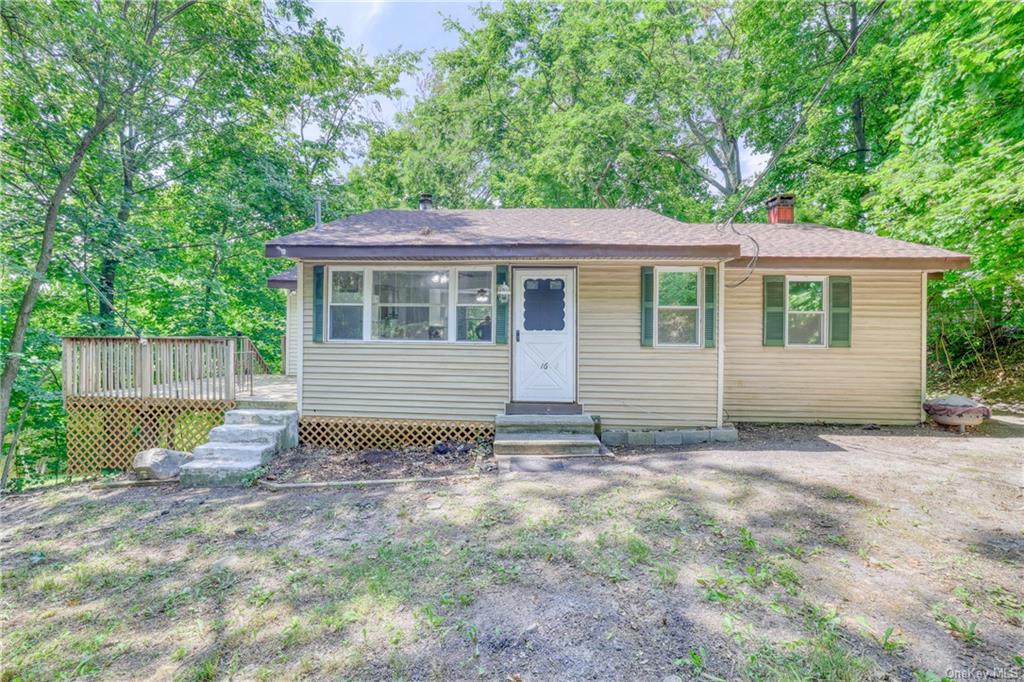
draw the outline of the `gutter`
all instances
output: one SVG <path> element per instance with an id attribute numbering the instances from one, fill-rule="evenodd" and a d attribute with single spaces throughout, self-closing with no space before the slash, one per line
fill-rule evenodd
<path id="1" fill-rule="evenodd" d="M 736 244 L 686 245 L 556 244 L 435 245 L 383 245 L 349 246 L 307 244 L 303 245 L 292 245 L 269 242 L 265 248 L 265 256 L 275 258 L 338 260 L 447 260 L 480 259 L 492 260 L 538 258 L 601 258 L 662 259 L 685 258 L 728 259 L 740 256 L 740 247 Z"/>
<path id="2" fill-rule="evenodd" d="M 948 256 L 892 257 L 811 256 L 803 257 L 781 256 L 758 256 L 756 269 L 812 268 L 855 269 L 920 270 L 935 271 L 964 269 L 970 266 L 970 256 L 958 254 Z M 742 257 L 729 261 L 728 268 L 747 268 L 751 260 L 751 257 Z"/>

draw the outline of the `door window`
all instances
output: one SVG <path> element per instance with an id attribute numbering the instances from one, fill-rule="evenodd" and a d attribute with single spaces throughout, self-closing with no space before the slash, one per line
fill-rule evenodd
<path id="1" fill-rule="evenodd" d="M 560 278 L 542 279 L 538 278 L 524 280 L 524 313 L 523 326 L 526 331 L 560 331 L 565 329 L 565 281 Z"/>

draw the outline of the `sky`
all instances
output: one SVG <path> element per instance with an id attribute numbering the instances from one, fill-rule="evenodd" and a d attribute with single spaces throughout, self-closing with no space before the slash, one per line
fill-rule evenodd
<path id="1" fill-rule="evenodd" d="M 311 2 L 315 15 L 344 31 L 348 46 L 361 47 L 368 56 L 373 57 L 397 49 L 422 53 L 420 66 L 427 67 L 432 54 L 437 51 L 457 47 L 458 39 L 456 33 L 444 30 L 444 20 L 450 18 L 467 27 L 479 26 L 472 11 L 483 2 L 390 2 L 379 0 L 369 0 L 358 2 Z M 416 75 L 404 75 L 400 84 L 407 95 L 399 102 L 381 101 L 381 106 L 386 120 L 392 120 L 396 110 L 404 110 L 411 106 L 411 96 L 416 90 Z"/>
<path id="2" fill-rule="evenodd" d="M 392 2 L 381 0 L 368 0 L 357 2 L 311 2 L 315 15 L 344 31 L 347 44 L 354 47 L 360 46 L 370 58 L 397 49 L 422 52 L 421 65 L 427 67 L 432 54 L 437 51 L 457 47 L 458 38 L 455 32 L 445 30 L 444 23 L 447 17 L 468 28 L 479 26 L 473 11 L 484 2 Z M 412 95 L 416 90 L 416 75 L 405 75 L 401 81 L 401 87 L 408 94 L 399 101 L 380 100 L 380 104 L 384 120 L 390 122 L 397 111 L 403 111 L 412 106 Z M 767 155 L 755 154 L 741 145 L 740 158 L 745 177 L 751 177 L 762 169 L 767 161 Z"/>

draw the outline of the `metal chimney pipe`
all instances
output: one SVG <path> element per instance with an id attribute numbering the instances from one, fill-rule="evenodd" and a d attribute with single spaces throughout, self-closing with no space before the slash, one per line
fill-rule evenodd
<path id="1" fill-rule="evenodd" d="M 322 225 L 321 215 L 322 213 L 322 197 L 317 196 L 315 199 L 315 210 L 314 214 L 315 220 L 315 229 L 320 229 Z"/>
<path id="2" fill-rule="evenodd" d="M 421 193 L 419 200 L 419 206 L 420 210 L 431 210 L 433 207 L 433 201 L 431 193 Z"/>

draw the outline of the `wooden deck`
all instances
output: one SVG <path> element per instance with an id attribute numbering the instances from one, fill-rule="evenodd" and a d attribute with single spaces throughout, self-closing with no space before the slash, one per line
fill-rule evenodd
<path id="1" fill-rule="evenodd" d="M 281 406 L 295 406 L 297 402 L 297 385 L 295 376 L 271 375 L 255 375 L 252 379 L 252 391 L 247 383 L 236 386 L 236 401 L 240 407 Z"/>

